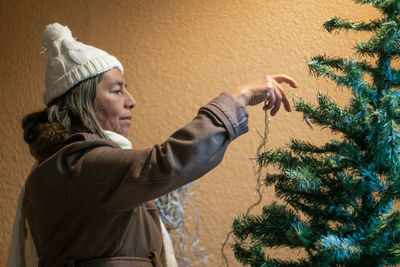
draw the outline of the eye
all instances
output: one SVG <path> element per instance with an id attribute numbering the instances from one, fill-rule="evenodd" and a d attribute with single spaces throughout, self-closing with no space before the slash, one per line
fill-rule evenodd
<path id="1" fill-rule="evenodd" d="M 119 94 L 123 91 L 120 89 L 113 89 L 112 92 L 114 94 Z"/>

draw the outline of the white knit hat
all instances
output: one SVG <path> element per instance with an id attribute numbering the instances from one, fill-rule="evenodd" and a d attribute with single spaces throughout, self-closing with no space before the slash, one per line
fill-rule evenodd
<path id="1" fill-rule="evenodd" d="M 113 56 L 100 49 L 79 42 L 74 39 L 69 28 L 58 23 L 54 23 L 46 26 L 42 36 L 42 40 L 43 46 L 48 55 L 48 59 L 45 82 L 46 86 L 46 90 L 43 94 L 44 103 L 47 105 L 56 98 L 62 95 L 74 86 L 80 82 L 116 67 L 123 73 L 123 68 L 121 63 Z"/>

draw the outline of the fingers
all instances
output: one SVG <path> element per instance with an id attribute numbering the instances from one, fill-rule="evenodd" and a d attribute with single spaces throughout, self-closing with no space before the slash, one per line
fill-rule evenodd
<path id="1" fill-rule="evenodd" d="M 291 112 L 291 106 L 289 101 L 285 92 L 283 90 L 282 95 L 282 100 L 284 104 L 284 107 L 287 112 Z"/>
<path id="2" fill-rule="evenodd" d="M 275 99 L 276 99 L 272 109 L 271 112 L 271 116 L 274 116 L 279 110 L 281 105 L 282 97 L 282 96 L 279 90 L 275 89 L 275 93 L 276 97 Z"/>
<path id="3" fill-rule="evenodd" d="M 259 104 L 263 102 L 267 102 L 266 103 L 263 108 L 265 111 L 271 109 L 271 115 L 274 116 L 279 110 L 283 102 L 284 107 L 289 113 L 291 110 L 291 106 L 288 97 L 285 92 L 281 84 L 281 83 L 285 83 L 289 84 L 292 88 L 297 88 L 298 86 L 297 82 L 292 78 L 286 75 L 282 74 L 280 75 L 275 75 L 273 76 L 267 75 L 262 78 L 245 84 L 234 90 L 231 94 L 241 103 L 245 106 L 249 105 L 252 106 Z"/>
<path id="4" fill-rule="evenodd" d="M 266 97 L 266 99 L 268 103 L 265 108 L 266 110 L 267 108 L 267 110 L 272 108 L 275 104 L 276 100 L 276 96 L 274 90 L 274 88 L 272 87 L 268 87 Z"/>
<path id="5" fill-rule="evenodd" d="M 285 91 L 280 84 L 277 84 L 277 86 L 281 94 L 281 99 L 284 105 L 285 110 L 289 112 L 291 112 L 291 106 Z"/>
<path id="6" fill-rule="evenodd" d="M 271 112 L 271 116 L 273 116 L 279 111 L 282 101 L 286 111 L 291 112 L 291 106 L 288 98 L 283 88 L 279 83 L 285 83 L 289 84 L 292 88 L 297 88 L 298 86 L 297 82 L 292 78 L 286 75 L 276 75 L 272 76 L 267 76 L 267 78 L 271 78 L 272 81 L 269 82 L 270 86 L 267 87 L 267 96 L 268 104 L 263 109 L 270 109 L 272 108 Z"/>
<path id="7" fill-rule="evenodd" d="M 283 82 L 288 84 L 293 88 L 298 88 L 298 84 L 294 79 L 289 76 L 284 74 L 279 74 L 281 75 L 275 75 L 270 77 L 273 79 L 277 82 L 279 83 L 283 83 Z"/>
<path id="8" fill-rule="evenodd" d="M 270 88 L 268 93 L 267 94 L 267 99 L 268 103 L 265 107 L 264 105 L 264 110 L 267 110 L 272 108 L 271 112 L 271 116 L 274 116 L 279 110 L 281 106 L 281 102 L 283 101 L 284 102 L 284 106 L 287 111 L 291 111 L 290 106 L 290 104 L 283 90 L 280 86 L 281 85 L 276 85 L 276 87 L 274 88 Z"/>

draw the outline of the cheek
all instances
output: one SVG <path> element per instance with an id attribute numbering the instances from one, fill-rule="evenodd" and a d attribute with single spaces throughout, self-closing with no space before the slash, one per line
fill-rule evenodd
<path id="1" fill-rule="evenodd" d="M 94 111 L 97 118 L 104 128 L 109 127 L 114 124 L 117 119 L 118 121 L 118 112 L 117 110 L 112 108 L 113 107 L 110 102 L 109 104 L 107 101 L 100 101 L 96 102 Z"/>

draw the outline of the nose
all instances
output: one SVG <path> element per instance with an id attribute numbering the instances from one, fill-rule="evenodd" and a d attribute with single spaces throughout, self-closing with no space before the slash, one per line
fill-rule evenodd
<path id="1" fill-rule="evenodd" d="M 127 91 L 126 90 L 126 94 L 124 103 L 124 107 L 128 109 L 131 109 L 135 107 L 136 105 L 136 101 L 131 94 Z"/>

